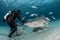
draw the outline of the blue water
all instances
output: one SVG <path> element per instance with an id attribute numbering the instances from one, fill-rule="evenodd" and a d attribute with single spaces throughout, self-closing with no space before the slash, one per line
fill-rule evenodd
<path id="1" fill-rule="evenodd" d="M 29 16 L 33 13 L 38 14 L 38 16 L 44 15 L 45 16 L 50 18 L 52 22 L 53 21 L 55 21 L 50 17 L 53 16 L 57 19 L 56 20 L 60 19 L 60 0 L 37 0 L 39 1 L 35 0 L 25 0 L 27 1 L 23 0 L 0 0 L 0 19 L 1 17 L 0 21 L 0 25 L 7 25 L 3 23 L 2 20 L 3 16 L 10 10 L 13 9 L 20 9 L 22 12 L 21 16 L 20 14 L 21 17 L 25 16 L 26 17 L 25 20 L 32 18 L 32 17 Z M 36 6 L 38 8 L 35 9 L 30 7 L 32 6 Z M 53 14 L 51 15 L 49 15 L 49 12 L 53 12 Z M 24 13 L 28 12 L 31 13 L 27 15 Z M 12 4 L 12 5 L 11 6 L 11 4 Z"/>

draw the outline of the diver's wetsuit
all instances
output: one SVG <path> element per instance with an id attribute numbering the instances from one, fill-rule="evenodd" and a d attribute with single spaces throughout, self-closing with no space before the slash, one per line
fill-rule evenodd
<path id="1" fill-rule="evenodd" d="M 8 20 L 6 20 L 8 25 L 9 25 L 11 33 L 7 36 L 10 37 L 11 39 L 11 37 L 16 30 L 17 32 L 17 26 L 16 28 L 15 21 L 14 21 L 17 17 L 19 20 L 20 21 L 21 21 L 21 17 L 19 16 L 21 12 L 20 10 L 16 11 L 11 11 L 10 15 L 9 15 L 5 18 Z"/>

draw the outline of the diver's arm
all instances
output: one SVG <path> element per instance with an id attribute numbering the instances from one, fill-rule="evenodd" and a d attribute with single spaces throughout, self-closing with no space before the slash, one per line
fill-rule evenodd
<path id="1" fill-rule="evenodd" d="M 20 22 L 24 24 L 26 21 L 25 20 L 21 20 L 23 19 L 19 16 L 16 18 L 18 18 Z"/>
<path id="2" fill-rule="evenodd" d="M 20 22 L 22 20 L 20 16 L 17 17 Z"/>

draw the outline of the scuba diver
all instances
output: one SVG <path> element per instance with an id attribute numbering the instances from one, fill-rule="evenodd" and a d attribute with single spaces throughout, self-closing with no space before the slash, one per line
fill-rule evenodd
<path id="1" fill-rule="evenodd" d="M 4 23 L 6 21 L 10 28 L 11 33 L 9 33 L 8 37 L 10 37 L 11 38 L 15 31 L 16 32 L 17 31 L 17 27 L 15 21 L 16 17 L 23 25 L 25 21 L 26 22 L 27 21 L 22 20 L 20 16 L 18 15 L 21 15 L 21 10 L 12 10 L 10 11 L 4 16 L 3 21 Z"/>

